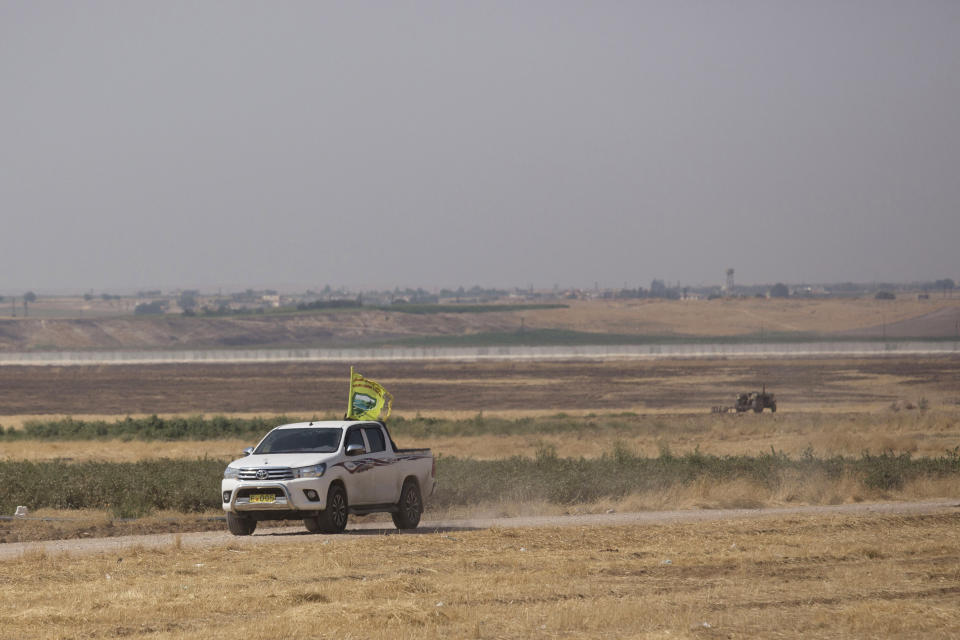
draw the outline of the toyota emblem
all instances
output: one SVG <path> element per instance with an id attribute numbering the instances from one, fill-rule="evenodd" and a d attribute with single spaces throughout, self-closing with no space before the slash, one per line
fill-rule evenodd
<path id="1" fill-rule="evenodd" d="M 257 471 L 256 476 L 258 479 L 263 480 L 268 478 L 268 474 L 267 470 L 263 469 L 261 469 Z"/>

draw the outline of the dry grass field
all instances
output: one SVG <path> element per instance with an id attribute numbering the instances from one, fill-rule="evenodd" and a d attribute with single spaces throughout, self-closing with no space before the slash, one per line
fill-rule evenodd
<path id="1" fill-rule="evenodd" d="M 29 550 L 17 559 L 0 560 L 0 639 L 141 638 L 749 638 L 960 637 L 960 514 L 955 508 L 931 515 L 807 515 L 679 524 L 466 530 L 397 535 L 308 536 L 297 526 L 257 530 L 286 544 L 267 545 L 241 538 L 215 547 L 130 548 L 118 553 L 74 554 Z M 407 434 L 398 420 L 395 436 L 401 446 L 430 446 L 438 455 L 489 459 L 554 452 L 562 458 L 598 458 L 620 449 L 651 457 L 662 452 L 752 456 L 773 449 L 791 455 L 858 456 L 865 451 L 936 457 L 960 446 L 960 357 L 923 358 L 468 363 L 357 363 L 361 370 L 394 392 L 399 417 L 547 419 L 562 412 L 583 421 L 582 429 L 448 435 Z M 116 420 L 130 414 L 335 416 L 345 401 L 345 365 L 305 364 L 0 368 L 0 425 L 7 429 L 58 415 Z M 630 334 L 732 335 L 765 331 L 845 332 L 960 309 L 957 300 L 835 301 L 750 301 L 575 303 L 568 309 L 522 312 L 527 327 Z M 847 476 L 817 478 L 788 473 L 774 486 L 764 487 L 742 478 L 718 483 L 707 479 L 585 503 L 493 502 L 428 511 L 429 518 L 727 508 L 957 497 L 960 489 L 954 475 L 917 477 L 896 488 L 870 488 Z M 128 462 L 159 458 L 234 458 L 249 442 L 237 438 L 199 441 L 1 441 L 0 459 Z M 0 521 L 0 537 L 7 541 L 224 528 L 215 511 L 188 515 L 165 511 L 125 523 L 106 512 L 38 511 L 31 515 L 69 520 Z M 470 318 L 412 318 L 364 313 L 350 334 L 503 330 L 519 323 L 518 313 L 472 314 Z M 774 415 L 710 415 L 709 410 L 763 384 L 776 393 L 780 410 Z M 308 319 L 289 319 L 305 337 L 323 329 Z M 59 339 L 51 322 L 30 340 Z M 231 331 L 247 332 L 245 320 L 230 320 Z M 173 337 L 180 319 L 162 323 Z M 147 326 L 125 321 L 132 333 Z"/>
<path id="2" fill-rule="evenodd" d="M 680 455 L 696 450 L 714 455 L 753 455 L 774 450 L 798 457 L 808 450 L 818 456 L 857 456 L 866 451 L 874 453 L 892 452 L 934 457 L 960 446 L 960 410 L 887 410 L 876 412 L 808 412 L 716 415 L 708 414 L 592 414 L 563 419 L 582 424 L 582 428 L 551 433 L 539 432 L 504 434 L 420 436 L 407 433 L 402 422 L 394 425 L 394 435 L 401 446 L 430 447 L 436 455 L 491 459 L 515 456 L 535 457 L 543 448 L 551 448 L 561 457 L 594 458 L 609 454 L 619 446 L 641 455 L 655 456 L 665 449 Z M 160 458 L 234 458 L 256 442 L 235 438 L 207 440 L 148 441 L 119 439 L 103 440 L 11 440 L 0 443 L 0 460 L 91 460 L 121 462 Z M 540 418 L 548 425 L 550 417 Z"/>
<path id="3" fill-rule="evenodd" d="M 802 516 L 650 526 L 582 527 L 456 531 L 415 535 L 301 536 L 283 545 L 251 545 L 242 540 L 222 547 L 196 549 L 174 544 L 160 549 L 132 548 L 119 553 L 70 556 L 29 550 L 18 559 L 0 562 L 0 636 L 25 640 L 109 638 L 417 638 L 862 638 L 956 638 L 960 627 L 960 514 L 950 509 L 942 514 L 911 516 Z"/>
<path id="4" fill-rule="evenodd" d="M 213 511 L 197 514 L 186 514 L 169 511 L 160 511 L 145 517 L 127 520 L 119 520 L 105 510 L 64 510 L 40 509 L 31 512 L 28 517 L 0 520 L 0 544 L 43 541 L 48 540 L 68 540 L 169 533 L 208 531 L 223 531 L 225 527 L 222 511 Z M 0 638 L 4 637 L 0 630 Z"/>
<path id="5" fill-rule="evenodd" d="M 589 427 L 578 433 L 471 436 L 403 439 L 413 446 L 429 446 L 442 454 L 485 459 L 514 455 L 533 457 L 544 447 L 552 447 L 560 457 L 597 457 L 611 452 L 616 445 L 646 456 L 656 456 L 666 448 L 677 455 L 695 451 L 718 455 L 754 455 L 774 449 L 796 457 L 809 450 L 819 456 L 845 455 L 856 456 L 864 452 L 907 452 L 919 456 L 938 456 L 960 445 L 960 410 L 905 414 L 888 413 L 874 414 L 853 413 L 835 414 L 740 415 L 714 416 L 668 415 L 639 416 L 635 419 L 616 417 L 632 427 L 622 430 L 596 430 Z M 592 418 L 584 418 L 585 425 L 603 424 L 603 414 Z"/>

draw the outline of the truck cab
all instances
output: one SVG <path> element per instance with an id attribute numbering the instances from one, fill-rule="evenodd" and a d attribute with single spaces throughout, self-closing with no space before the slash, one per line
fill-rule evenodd
<path id="1" fill-rule="evenodd" d="M 429 449 L 397 449 L 384 422 L 359 421 L 315 421 L 282 425 L 270 431 L 257 445 L 246 450 L 247 456 L 233 461 L 225 469 L 221 486 L 222 502 L 230 531 L 236 535 L 252 535 L 258 522 L 266 520 L 302 520 L 309 531 L 316 533 L 339 533 L 345 529 L 349 514 L 391 512 L 395 526 L 402 529 L 416 528 L 422 514 L 424 496 L 431 496 L 436 484 L 434 459 Z"/>

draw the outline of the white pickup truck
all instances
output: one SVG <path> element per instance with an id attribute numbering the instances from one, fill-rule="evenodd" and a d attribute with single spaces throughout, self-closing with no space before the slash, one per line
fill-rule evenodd
<path id="1" fill-rule="evenodd" d="M 246 457 L 231 462 L 225 470 L 222 482 L 222 504 L 230 531 L 235 535 L 251 535 L 260 520 L 302 520 L 309 531 L 315 533 L 340 533 L 346 528 L 348 514 L 391 513 L 395 525 L 401 529 L 417 528 L 423 509 L 423 497 L 431 495 L 435 486 L 435 462 L 429 449 L 397 449 L 385 425 L 379 422 L 337 421 L 315 421 L 278 426 L 267 434 L 256 447 L 245 450 Z"/>

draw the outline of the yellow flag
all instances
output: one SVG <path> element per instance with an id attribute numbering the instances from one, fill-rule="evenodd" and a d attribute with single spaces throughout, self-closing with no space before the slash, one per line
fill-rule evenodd
<path id="1" fill-rule="evenodd" d="M 354 372 L 351 366 L 351 377 L 349 393 L 348 419 L 359 420 L 384 420 L 390 416 L 393 397 L 381 385 Z"/>

